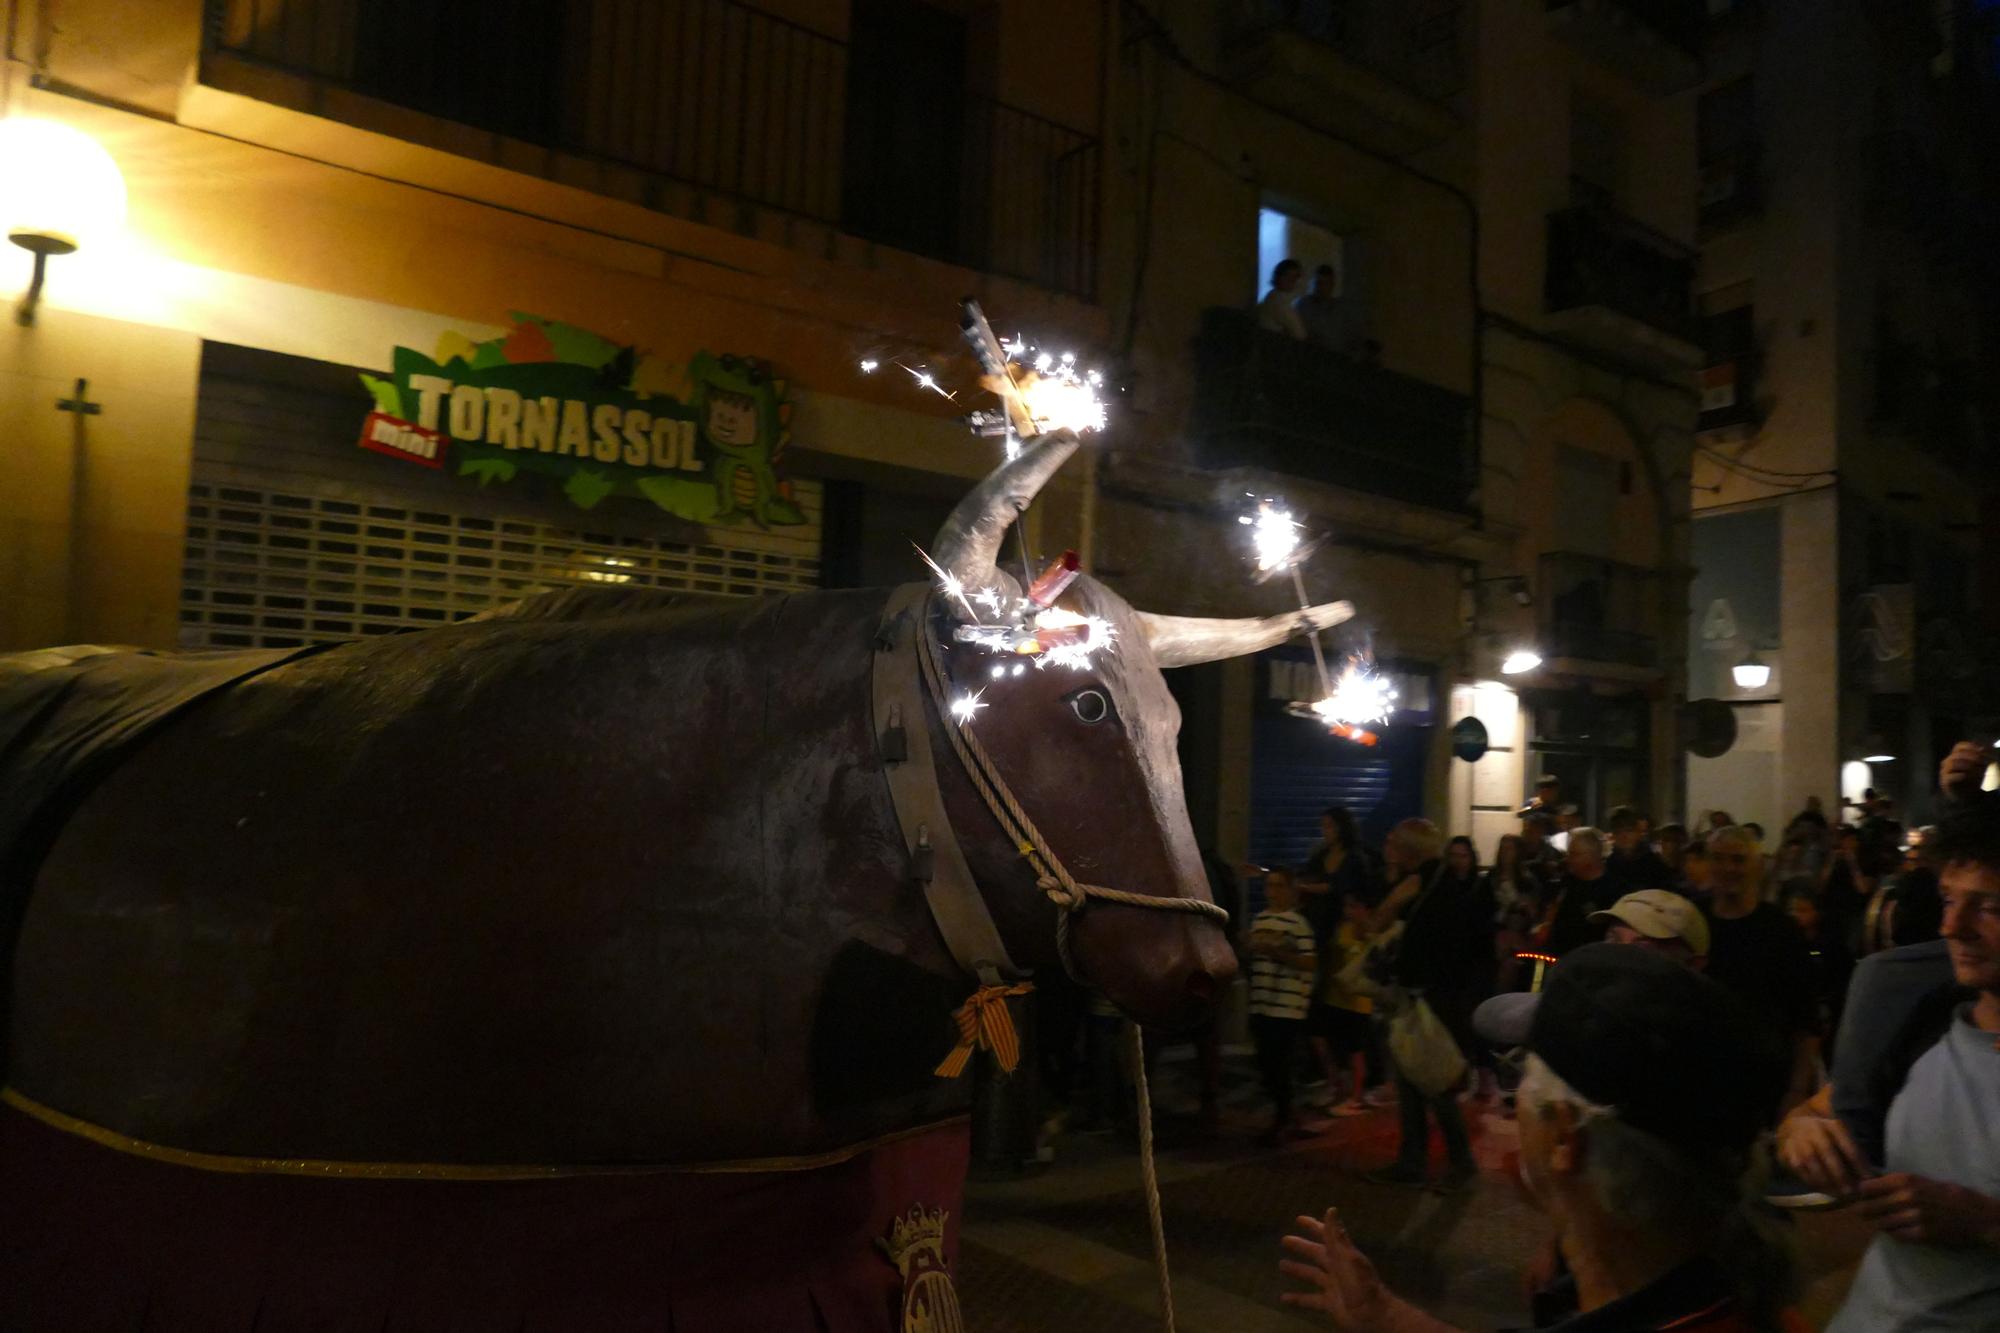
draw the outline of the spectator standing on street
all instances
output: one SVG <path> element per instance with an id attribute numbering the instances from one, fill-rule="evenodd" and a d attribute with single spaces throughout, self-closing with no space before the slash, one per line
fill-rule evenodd
<path id="1" fill-rule="evenodd" d="M 1775 1114 L 1808 1097 L 1819 1084 L 1817 1070 L 1819 1035 L 1815 977 L 1807 944 L 1794 922 L 1762 897 L 1762 857 L 1753 839 L 1739 827 L 1721 829 L 1708 840 L 1715 884 L 1708 909 L 1712 939 L 1707 974 L 1739 996 L 1749 1010 L 1791 1054 L 1792 1077 L 1784 1103 L 1771 1109 Z"/>
<path id="2" fill-rule="evenodd" d="M 1629 806 L 1618 806 L 1609 815 L 1612 848 L 1605 860 L 1605 877 L 1609 885 L 1605 891 L 1615 898 L 1644 889 L 1670 889 L 1674 881 L 1672 870 L 1644 839 L 1643 818 Z"/>
<path id="3" fill-rule="evenodd" d="M 1555 816 L 1547 811 L 1531 807 L 1523 816 L 1520 836 L 1522 844 L 1522 860 L 1536 875 L 1543 888 L 1549 887 L 1561 872 L 1563 855 L 1549 842 L 1556 830 Z"/>
<path id="4" fill-rule="evenodd" d="M 1249 1019 L 1263 1085 L 1274 1106 L 1274 1119 L 1261 1140 L 1273 1145 L 1293 1133 L 1293 1070 L 1299 1037 L 1305 1028 L 1317 969 L 1312 927 L 1297 909 L 1297 894 L 1288 871 L 1274 868 L 1266 874 L 1265 885 L 1266 907 L 1252 922 L 1245 948 L 1251 959 Z"/>
<path id="5" fill-rule="evenodd" d="M 1372 925 L 1380 931 L 1399 918 L 1405 923 L 1395 960 L 1394 981 L 1401 991 L 1422 997 L 1464 1051 L 1479 1041 L 1471 1027 L 1471 1011 L 1492 991 L 1494 906 L 1481 889 L 1469 839 L 1455 839 L 1449 860 L 1441 865 L 1439 831 L 1427 820 L 1405 820 L 1392 832 L 1385 851 L 1390 864 L 1405 874 L 1376 913 Z M 1422 1186 L 1428 1183 L 1429 1121 L 1435 1119 L 1444 1138 L 1449 1166 L 1438 1187 L 1447 1193 L 1467 1186 L 1477 1176 L 1463 1114 L 1453 1088 L 1428 1096 L 1397 1071 L 1400 1140 L 1396 1164 L 1370 1175 L 1376 1182 Z"/>
<path id="6" fill-rule="evenodd" d="M 1270 290 L 1257 306 L 1258 326 L 1266 331 L 1283 335 L 1302 341 L 1307 338 L 1307 330 L 1293 304 L 1303 282 L 1303 267 L 1297 259 L 1286 258 L 1273 268 Z"/>
<path id="7" fill-rule="evenodd" d="M 1693 971 L 1643 949 L 1600 944 L 1577 951 L 1555 968 L 1531 1022 L 1527 1070 L 1519 1094 L 1521 1178 L 1535 1203 L 1551 1218 L 1578 1313 L 1557 1315 L 1538 1326 L 1594 1333 L 1678 1330 L 1682 1333 L 1772 1333 L 1806 1328 L 1789 1308 L 1797 1279 L 1788 1249 L 1746 1205 L 1745 1178 L 1765 1116 L 1783 1076 L 1773 1051 L 1756 1041 L 1735 997 Z M 1297 1234 L 1284 1238 L 1281 1271 L 1305 1285 L 1283 1296 L 1288 1303 L 1322 1313 L 1343 1333 L 1456 1333 L 1388 1290 L 1331 1209 L 1321 1218 L 1299 1217 Z"/>
<path id="8" fill-rule="evenodd" d="M 1578 946 L 1598 940 L 1600 932 L 1588 922 L 1589 914 L 1616 901 L 1616 895 L 1606 895 L 1602 835 L 1594 828 L 1573 829 L 1564 868 L 1542 910 L 1541 918 L 1532 936 L 1534 950 L 1559 958 Z"/>
<path id="9" fill-rule="evenodd" d="M 1677 822 L 1670 822 L 1659 826 L 1654 835 L 1656 849 L 1661 859 L 1667 866 L 1674 880 L 1667 887 L 1671 887 L 1680 882 L 1683 871 L 1682 861 L 1689 842 L 1688 832 L 1684 825 Z"/>
<path id="10" fill-rule="evenodd" d="M 1822 1047 L 1829 1062 L 1835 1047 L 1838 1026 L 1854 965 L 1854 958 L 1843 940 L 1820 910 L 1816 896 L 1809 886 L 1795 885 L 1784 892 L 1783 907 L 1797 924 L 1807 943 L 1812 961 L 1815 1000 L 1818 1008 L 1819 1028 L 1824 1034 Z"/>
<path id="11" fill-rule="evenodd" d="M 1329 1103 L 1339 1100 L 1343 1062 L 1330 1035 L 1345 1036 L 1352 1020 L 1342 1014 L 1320 1012 L 1333 1002 L 1328 997 L 1339 989 L 1334 981 L 1344 963 L 1336 938 L 1346 917 L 1347 903 L 1358 900 L 1369 910 L 1379 898 L 1373 866 L 1360 843 L 1355 821 L 1346 806 L 1333 805 L 1320 814 L 1321 842 L 1301 867 L 1296 882 L 1301 894 L 1301 910 L 1313 927 L 1319 968 L 1308 1025 L 1311 1043 L 1327 1082 L 1321 1098 Z M 1359 1097 L 1361 1090 L 1357 1085 L 1352 1094 Z"/>
<path id="12" fill-rule="evenodd" d="M 1876 886 L 1875 877 L 1863 864 L 1859 831 L 1847 824 L 1834 831 L 1832 849 L 1822 868 L 1818 895 L 1820 910 L 1830 929 L 1840 935 L 1850 950 L 1858 955 L 1869 951 L 1863 944 L 1864 923 Z"/>
<path id="13" fill-rule="evenodd" d="M 1936 829 L 1925 827 L 1913 831 L 1900 868 L 1885 875 L 1870 902 L 1864 921 L 1864 946 L 1870 949 L 1900 947 L 1941 936 L 1942 906 L 1939 867 L 1930 848 L 1936 837 Z"/>
<path id="14" fill-rule="evenodd" d="M 1516 990 L 1522 963 L 1517 954 L 1529 948 L 1529 937 L 1539 917 L 1545 894 L 1538 871 L 1523 860 L 1521 837 L 1504 834 L 1497 845 L 1493 864 L 1486 876 L 1486 891 L 1495 903 L 1496 993 Z"/>
<path id="15" fill-rule="evenodd" d="M 1374 1101 L 1370 1091 L 1381 1083 L 1381 1053 L 1372 1017 L 1374 1004 L 1372 996 L 1349 988 L 1344 979 L 1348 968 L 1364 956 L 1369 946 L 1371 906 L 1358 895 L 1344 900 L 1344 920 L 1331 941 L 1331 958 L 1322 962 L 1321 973 L 1326 978 L 1314 1011 L 1312 1040 L 1327 1075 L 1332 1115 L 1341 1116 L 1364 1115 Z"/>
<path id="16" fill-rule="evenodd" d="M 1858 1162 L 1851 1181 L 1860 1215 L 1878 1230 L 1829 1333 L 1914 1333 L 1918 1330 L 1985 1331 L 2000 1328 L 2000 811 L 1988 802 L 1949 815 L 1937 841 L 1943 888 L 1943 933 L 1955 980 L 1970 997 L 1957 1006 L 1943 1035 L 1913 1064 L 1889 1111 L 1883 1173 L 1870 1175 L 1867 1162 Z"/>

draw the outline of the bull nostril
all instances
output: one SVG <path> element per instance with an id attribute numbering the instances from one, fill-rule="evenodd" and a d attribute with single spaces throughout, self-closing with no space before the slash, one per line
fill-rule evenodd
<path id="1" fill-rule="evenodd" d="M 1206 970 L 1197 970 L 1190 974 L 1185 983 L 1185 991 L 1188 997 L 1196 1001 L 1205 1003 L 1212 999 L 1215 989 L 1215 980 Z"/>

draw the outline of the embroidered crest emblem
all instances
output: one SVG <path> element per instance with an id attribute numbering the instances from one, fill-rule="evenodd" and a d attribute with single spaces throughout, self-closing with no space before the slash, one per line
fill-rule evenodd
<path id="1" fill-rule="evenodd" d="M 878 1243 L 903 1276 L 901 1333 L 966 1333 L 956 1290 L 944 1256 L 945 1210 L 926 1211 L 920 1203 L 894 1221 L 889 1237 Z"/>

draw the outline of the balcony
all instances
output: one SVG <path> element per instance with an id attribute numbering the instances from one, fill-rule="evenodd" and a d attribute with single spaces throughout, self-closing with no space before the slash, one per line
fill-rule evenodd
<path id="1" fill-rule="evenodd" d="M 1690 302 L 1697 252 L 1600 203 L 1586 203 L 1555 212 L 1549 218 L 1545 296 L 1551 327 L 1572 341 L 1664 373 L 1682 373 L 1703 363 Z"/>
<path id="2" fill-rule="evenodd" d="M 1662 96 L 1688 91 L 1699 83 L 1703 72 L 1701 55 L 1707 20 L 1706 0 L 1545 0 L 1550 31 L 1590 58 L 1625 75 L 1647 91 Z"/>
<path id="3" fill-rule="evenodd" d="M 449 26 L 457 8 L 426 0 L 206 0 L 209 39 L 202 81 L 264 97 L 287 75 L 306 90 L 288 104 L 436 147 L 619 194 L 650 206 L 749 230 L 755 210 L 800 219 L 933 258 L 1089 299 L 1095 296 L 1101 156 L 1096 138 L 1030 111 L 963 91 L 963 71 L 944 60 L 913 69 L 901 50 L 869 50 L 731 0 L 687 0 L 670 6 L 624 0 L 583 0 L 533 5 L 468 35 Z M 901 114 L 914 89 L 930 113 Z"/>
<path id="4" fill-rule="evenodd" d="M 1445 105 L 1465 88 L 1467 72 L 1460 34 L 1463 0 L 1238 0 L 1231 9 L 1224 50 L 1227 72 L 1250 95 L 1329 131 L 1399 155 L 1441 142 L 1458 128 L 1458 119 Z"/>
<path id="5" fill-rule="evenodd" d="M 1252 313 L 1231 307 L 1205 310 L 1195 344 L 1195 398 L 1189 426 L 1197 463 L 1208 469 L 1255 467 L 1451 512 L 1472 513 L 1476 472 L 1471 443 L 1469 398 L 1411 377 L 1350 361 L 1331 352 L 1259 329 Z"/>
<path id="6" fill-rule="evenodd" d="M 1565 664 L 1609 665 L 1657 672 L 1661 664 L 1656 636 L 1656 571 L 1575 552 L 1548 552 L 1540 556 L 1536 581 L 1538 641 L 1544 658 L 1558 671 Z"/>
<path id="7" fill-rule="evenodd" d="M 1700 166 L 1699 226 L 1704 237 L 1715 235 L 1761 213 L 1763 203 L 1761 155 L 1753 145 L 1703 158 Z"/>

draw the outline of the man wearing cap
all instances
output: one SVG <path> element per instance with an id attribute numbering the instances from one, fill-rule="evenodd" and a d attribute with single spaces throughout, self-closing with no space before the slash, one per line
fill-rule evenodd
<path id="1" fill-rule="evenodd" d="M 1527 1071 L 1520 1092 L 1521 1174 L 1531 1195 L 1552 1220 L 1562 1255 L 1575 1279 L 1579 1313 L 1542 1325 L 1574 1333 L 1627 1333 L 1671 1329 L 1687 1333 L 1748 1333 L 1769 1328 L 1804 1329 L 1787 1307 L 1794 1279 L 1788 1260 L 1744 1204 L 1743 1175 L 1784 1076 L 1783 1060 L 1727 990 L 1652 950 L 1606 944 L 1582 946 L 1553 968 L 1532 1018 Z M 1281 1271 L 1306 1285 L 1283 1296 L 1288 1303 L 1322 1312 L 1349 1333 L 1450 1333 L 1450 1328 L 1389 1291 L 1330 1209 L 1324 1218 L 1299 1217 L 1297 1233 L 1286 1237 Z"/>
<path id="2" fill-rule="evenodd" d="M 1706 964 L 1711 937 L 1707 921 L 1697 907 L 1682 895 L 1664 889 L 1652 888 L 1626 894 L 1608 908 L 1589 914 L 1588 923 L 1605 928 L 1605 941 L 1647 947 L 1683 965 L 1700 971 Z"/>

